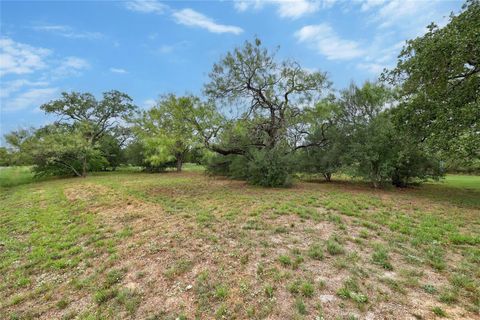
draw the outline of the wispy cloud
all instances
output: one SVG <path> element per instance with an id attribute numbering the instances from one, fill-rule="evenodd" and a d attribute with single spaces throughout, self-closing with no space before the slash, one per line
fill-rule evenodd
<path id="1" fill-rule="evenodd" d="M 16 96 L 15 98 L 4 101 L 2 101 L 2 111 L 17 111 L 22 110 L 27 108 L 38 107 L 38 105 L 45 103 L 54 98 L 57 93 L 58 93 L 59 89 L 54 87 L 47 88 L 36 88 L 30 89 Z"/>
<path id="2" fill-rule="evenodd" d="M 404 41 L 400 41 L 390 45 L 386 43 L 385 38 L 390 38 L 387 36 L 382 36 L 384 35 L 375 37 L 370 46 L 365 50 L 366 54 L 364 55 L 359 63 L 357 63 L 357 68 L 368 72 L 373 75 L 379 75 L 386 68 L 390 68 L 394 66 L 395 61 L 396 57 L 400 51 L 404 44 Z"/>
<path id="3" fill-rule="evenodd" d="M 156 101 L 153 99 L 148 99 L 143 102 L 143 107 L 147 109 L 151 108 L 156 105 Z"/>
<path id="4" fill-rule="evenodd" d="M 163 14 L 167 11 L 169 7 L 166 5 L 157 1 L 153 0 L 135 0 L 133 1 L 129 1 L 125 3 L 125 7 L 129 10 L 138 12 L 147 13 Z"/>
<path id="5" fill-rule="evenodd" d="M 260 10 L 266 5 L 273 5 L 277 7 L 277 15 L 282 18 L 297 19 L 303 16 L 314 13 L 323 8 L 331 7 L 335 2 L 335 0 L 238 0 L 234 2 L 234 6 L 237 11 L 242 12 L 246 11 L 250 9 L 255 10 Z"/>
<path id="6" fill-rule="evenodd" d="M 305 15 L 313 13 L 319 10 L 321 2 L 316 1 L 299 0 L 295 1 L 278 1 L 278 9 L 277 11 L 279 16 L 283 18 L 287 18 L 296 19 L 301 17 Z"/>
<path id="7" fill-rule="evenodd" d="M 7 98 L 13 94 L 19 91 L 23 88 L 26 87 L 47 86 L 49 85 L 49 82 L 45 81 L 31 81 L 27 79 L 18 79 L 14 80 L 5 82 L 2 82 L 0 93 L 0 98 Z"/>
<path id="8" fill-rule="evenodd" d="M 363 11 L 367 11 L 373 8 L 383 5 L 388 0 L 366 0 L 362 2 L 361 3 L 361 10 Z"/>
<path id="9" fill-rule="evenodd" d="M 12 38 L 0 38 L 0 105 L 2 111 L 13 112 L 30 108 L 35 108 L 53 98 L 60 91 L 58 81 L 66 77 L 77 76 L 81 75 L 90 65 L 87 60 L 75 56 L 63 57 L 59 57 L 51 50 L 32 46 L 28 44 L 16 42 Z"/>
<path id="10" fill-rule="evenodd" d="M 89 69 L 90 65 L 85 59 L 80 58 L 71 56 L 66 58 L 61 61 L 60 65 L 53 70 L 53 75 L 55 78 L 71 76 L 75 75 L 77 76 L 81 74 L 83 70 Z"/>
<path id="11" fill-rule="evenodd" d="M 174 10 L 162 3 L 155 0 L 149 0 L 143 1 L 141 0 L 127 1 L 125 5 L 128 10 L 143 13 L 163 14 L 170 13 L 176 23 L 192 27 L 196 27 L 204 29 L 214 33 L 226 33 L 239 34 L 243 32 L 243 29 L 237 26 L 221 24 L 216 22 L 211 18 L 190 8 L 187 8 L 179 10 Z M 155 38 L 157 34 L 149 35 L 149 39 Z"/>
<path id="12" fill-rule="evenodd" d="M 111 71 L 109 72 L 120 74 L 126 74 L 129 72 L 124 69 L 120 68 L 113 68 L 113 67 L 109 69 Z"/>
<path id="13" fill-rule="evenodd" d="M 205 29 L 213 33 L 230 33 L 238 35 L 243 32 L 242 28 L 236 26 L 220 24 L 217 23 L 212 19 L 190 8 L 186 8 L 179 11 L 174 12 L 173 16 L 176 22 L 183 25 Z"/>
<path id="14" fill-rule="evenodd" d="M 376 75 L 380 75 L 386 66 L 384 64 L 373 62 L 361 62 L 357 64 L 357 68 L 364 70 L 371 74 Z"/>
<path id="15" fill-rule="evenodd" d="M 94 40 L 104 38 L 103 34 L 99 32 L 93 32 L 79 31 L 69 26 L 63 25 L 39 25 L 32 28 L 36 31 L 45 32 L 50 33 L 67 38 L 74 39 L 85 39 Z"/>
<path id="16" fill-rule="evenodd" d="M 367 22 L 376 26 L 379 30 L 391 29 L 395 29 L 398 34 L 410 38 L 418 36 L 422 34 L 426 31 L 426 26 L 433 21 L 440 25 L 444 25 L 448 20 L 448 16 L 440 12 L 439 7 L 440 1 L 395 0 L 386 1 L 374 0 L 370 0 L 362 3 L 361 10 L 367 14 Z"/>
<path id="17" fill-rule="evenodd" d="M 163 54 L 167 54 L 173 52 L 174 48 L 174 46 L 172 45 L 162 45 L 158 50 L 159 53 Z"/>
<path id="18" fill-rule="evenodd" d="M 362 50 L 358 42 L 351 40 L 343 39 L 339 37 L 329 24 L 323 23 L 316 25 L 309 25 L 305 26 L 295 33 L 295 36 L 299 42 L 305 43 L 324 56 L 330 60 L 349 60 L 360 56 L 364 54 L 364 50 Z"/>
<path id="19" fill-rule="evenodd" d="M 47 65 L 45 61 L 46 57 L 51 54 L 51 51 L 47 49 L 36 47 L 17 42 L 9 38 L 0 38 L 0 76 L 8 74 L 27 74 L 45 68 Z"/>

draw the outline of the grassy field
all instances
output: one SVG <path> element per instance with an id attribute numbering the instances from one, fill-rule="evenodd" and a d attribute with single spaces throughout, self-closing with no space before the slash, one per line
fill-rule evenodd
<path id="1" fill-rule="evenodd" d="M 0 169 L 0 319 L 432 319 L 444 317 L 452 319 L 480 319 L 480 176 L 449 176 L 442 182 L 401 190 L 374 190 L 360 183 L 338 182 L 329 183 L 297 182 L 291 189 L 266 189 L 249 186 L 243 182 L 205 176 L 198 167 L 190 166 L 188 172 L 156 174 L 125 172 L 98 174 L 85 178 L 61 179 L 29 183 L 31 176 L 25 169 Z"/>

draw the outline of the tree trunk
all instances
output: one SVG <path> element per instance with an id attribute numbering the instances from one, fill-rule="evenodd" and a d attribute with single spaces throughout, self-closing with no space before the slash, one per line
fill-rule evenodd
<path id="1" fill-rule="evenodd" d="M 82 170 L 82 176 L 84 179 L 87 175 L 87 158 L 85 155 L 83 159 Z"/>
<path id="2" fill-rule="evenodd" d="M 181 172 L 183 163 L 183 160 L 181 156 L 178 156 L 176 160 L 177 160 L 176 166 L 176 170 L 177 172 Z"/>
<path id="3" fill-rule="evenodd" d="M 326 182 L 331 182 L 331 173 L 329 172 L 325 173 L 323 173 L 324 179 L 325 177 Z"/>

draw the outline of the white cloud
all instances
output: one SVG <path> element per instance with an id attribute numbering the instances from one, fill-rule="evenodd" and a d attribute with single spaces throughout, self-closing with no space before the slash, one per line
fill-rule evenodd
<path id="1" fill-rule="evenodd" d="M 246 11 L 249 9 L 258 10 L 262 8 L 263 8 L 264 4 L 268 3 L 270 1 L 266 0 L 249 0 L 251 1 L 245 0 L 237 0 L 235 1 L 234 2 L 234 7 L 237 11 L 242 12 Z"/>
<path id="2" fill-rule="evenodd" d="M 398 34 L 406 38 L 412 38 L 421 35 L 426 32 L 426 26 L 435 21 L 440 25 L 444 25 L 448 19 L 448 15 L 438 9 L 439 1 L 398 0 L 384 1 L 370 0 L 363 3 L 360 10 L 371 13 L 368 17 L 368 22 L 375 25 L 380 29 L 385 29 L 390 28 L 395 29 Z"/>
<path id="3" fill-rule="evenodd" d="M 52 51 L 42 48 L 35 47 L 22 43 L 16 42 L 9 38 L 0 38 L 0 76 L 8 74 L 28 74 L 46 67 L 45 59 Z"/>
<path id="4" fill-rule="evenodd" d="M 24 92 L 13 99 L 8 100 L 4 102 L 2 100 L 2 111 L 17 111 L 22 110 L 28 108 L 37 107 L 41 104 L 45 103 L 54 98 L 58 91 L 58 88 L 36 88 L 30 89 Z"/>
<path id="5" fill-rule="evenodd" d="M 48 32 L 60 36 L 67 38 L 74 39 L 89 39 L 91 40 L 100 39 L 104 37 L 103 33 L 97 32 L 93 32 L 75 31 L 72 27 L 64 25 L 39 25 L 32 28 L 37 31 Z"/>
<path id="6" fill-rule="evenodd" d="M 171 53 L 174 49 L 174 46 L 170 45 L 162 45 L 158 50 L 160 53 L 165 54 Z"/>
<path id="7" fill-rule="evenodd" d="M 309 25 L 305 26 L 295 33 L 295 36 L 299 42 L 306 43 L 321 54 L 325 56 L 330 60 L 347 60 L 362 56 L 365 52 L 360 47 L 359 43 L 355 41 L 342 39 L 336 33 L 329 24 L 323 23 L 316 25 Z"/>
<path id="8" fill-rule="evenodd" d="M 126 74 L 129 72 L 124 69 L 120 68 L 113 68 L 113 67 L 109 69 L 111 71 L 109 72 L 120 74 Z"/>
<path id="9" fill-rule="evenodd" d="M 383 71 L 386 66 L 382 64 L 373 62 L 362 62 L 357 64 L 357 67 L 370 73 L 375 75 L 379 75 Z"/>
<path id="10" fill-rule="evenodd" d="M 156 101 L 153 99 L 148 99 L 143 102 L 143 107 L 147 109 L 149 109 L 156 105 Z"/>
<path id="11" fill-rule="evenodd" d="M 179 41 L 179 42 L 168 44 L 164 44 L 162 45 L 158 48 L 153 51 L 156 53 L 158 53 L 166 55 L 178 50 L 182 50 L 188 47 L 191 43 L 188 41 Z"/>
<path id="12" fill-rule="evenodd" d="M 385 27 L 395 25 L 398 21 L 408 17 L 414 17 L 417 19 L 421 19 L 422 14 L 427 10 L 430 5 L 427 1 L 396 0 L 395 0 L 394 0 L 387 3 L 378 10 L 375 14 L 374 20 L 380 21 L 380 27 Z"/>
<path id="13" fill-rule="evenodd" d="M 80 75 L 82 71 L 90 67 L 88 62 L 82 58 L 70 56 L 71 57 L 60 58 L 54 55 L 49 49 L 37 48 L 30 45 L 16 42 L 8 38 L 0 38 L 0 76 L 2 77 L 0 83 L 0 106 L 3 111 L 17 111 L 32 107 L 36 107 L 52 99 L 59 91 L 59 86 L 54 82 L 65 77 Z M 3 78 L 6 74 L 7 78 Z"/>
<path id="14" fill-rule="evenodd" d="M 362 2 L 361 9 L 363 11 L 367 11 L 375 7 L 377 7 L 384 4 L 387 1 L 385 0 L 366 0 Z"/>
<path id="15" fill-rule="evenodd" d="M 88 69 L 91 65 L 84 59 L 76 57 L 68 57 L 63 59 L 59 66 L 53 70 L 54 77 L 67 77 L 69 76 L 80 75 L 82 71 Z"/>
<path id="16" fill-rule="evenodd" d="M 0 98 L 7 98 L 14 93 L 18 92 L 19 91 L 24 87 L 29 86 L 33 87 L 38 86 L 45 86 L 49 85 L 49 82 L 45 81 L 32 81 L 25 79 L 18 79 L 16 80 L 10 81 L 2 83 L 0 93 Z"/>
<path id="17" fill-rule="evenodd" d="M 135 0 L 133 1 L 129 1 L 125 3 L 126 8 L 132 11 L 140 12 L 144 13 L 148 13 L 163 14 L 168 8 L 168 6 L 157 1 L 153 0 Z"/>
<path id="18" fill-rule="evenodd" d="M 186 8 L 179 11 L 174 12 L 173 16 L 175 20 L 178 24 L 182 24 L 187 26 L 196 27 L 202 28 L 214 33 L 232 33 L 237 35 L 243 32 L 241 28 L 236 26 L 219 24 L 214 21 L 210 18 L 190 8 Z"/>
<path id="19" fill-rule="evenodd" d="M 302 16 L 316 12 L 320 7 L 320 2 L 316 1 L 300 0 L 295 1 L 278 1 L 278 12 L 279 16 L 283 18 L 287 18 L 296 19 Z"/>
<path id="20" fill-rule="evenodd" d="M 398 55 L 405 43 L 404 41 L 399 41 L 390 45 L 387 41 L 391 39 L 391 33 L 384 33 L 386 34 L 377 35 L 371 42 L 360 62 L 357 63 L 356 67 L 361 70 L 367 71 L 369 73 L 375 75 L 380 75 L 385 68 L 388 69 L 394 67 L 397 55 Z"/>
<path id="21" fill-rule="evenodd" d="M 242 12 L 246 11 L 250 9 L 255 10 L 260 10 L 266 5 L 273 5 L 277 7 L 277 14 L 282 18 L 296 19 L 309 14 L 314 13 L 323 8 L 329 8 L 334 4 L 336 0 L 238 0 L 234 2 L 234 6 L 237 11 Z"/>

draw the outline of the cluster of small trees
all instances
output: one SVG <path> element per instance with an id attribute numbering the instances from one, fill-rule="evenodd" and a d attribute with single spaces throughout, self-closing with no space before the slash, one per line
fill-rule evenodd
<path id="1" fill-rule="evenodd" d="M 360 177 L 377 187 L 388 182 L 398 186 L 442 176 L 446 163 L 456 163 L 459 154 L 463 163 L 477 163 L 480 154 L 480 60 L 480 5 L 478 1 L 468 1 L 459 15 L 451 17 L 450 23 L 442 28 L 432 25 L 424 36 L 408 41 L 399 56 L 397 67 L 382 74 L 381 82 L 366 82 L 361 86 L 354 84 L 339 92 L 333 91 L 325 73 L 308 71 L 292 60 L 280 61 L 256 39 L 228 53 L 212 69 L 209 82 L 205 86 L 205 97 L 164 95 L 151 110 L 139 111 L 128 95 L 117 91 L 104 92 L 102 101 L 97 101 L 91 94 L 63 93 L 62 98 L 40 106 L 43 111 L 59 116 L 55 123 L 36 130 L 20 130 L 6 135 L 10 149 L 0 149 L 0 155 L 10 163 L 32 163 L 38 174 L 85 176 L 90 171 L 115 169 L 119 164 L 139 165 L 150 171 L 161 171 L 170 166 L 180 171 L 185 160 L 204 163 L 209 172 L 247 180 L 253 184 L 265 186 L 288 186 L 294 173 L 322 174 L 328 182 L 337 171 Z"/>

